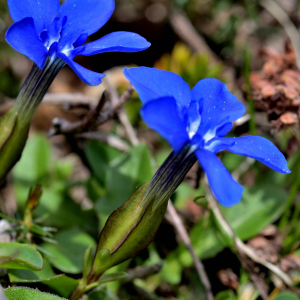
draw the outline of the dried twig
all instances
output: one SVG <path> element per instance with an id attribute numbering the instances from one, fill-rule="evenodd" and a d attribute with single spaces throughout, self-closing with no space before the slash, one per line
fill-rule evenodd
<path id="1" fill-rule="evenodd" d="M 257 272 L 257 268 L 254 262 L 246 256 L 243 252 L 238 251 L 237 250 L 239 259 L 243 267 L 247 270 L 249 274 L 251 279 L 259 292 L 260 295 L 263 300 L 268 300 L 268 286 L 265 281 L 262 274 Z"/>
<path id="2" fill-rule="evenodd" d="M 195 52 L 202 52 L 209 53 L 213 62 L 218 62 L 219 60 L 215 54 L 208 46 L 205 40 L 200 36 L 196 30 L 193 25 L 183 11 L 176 10 L 172 8 L 169 13 L 169 20 L 171 25 L 174 30 L 182 40 L 186 42 Z"/>
<path id="3" fill-rule="evenodd" d="M 300 69 L 300 37 L 298 29 L 296 27 L 290 19 L 288 15 L 278 3 L 274 0 L 261 0 L 260 4 L 270 13 L 274 16 L 274 17 L 282 26 L 289 37 L 295 50 L 297 65 L 298 69 Z"/>
<path id="4" fill-rule="evenodd" d="M 128 137 L 131 143 L 135 146 L 139 145 L 139 141 L 136 135 L 135 131 L 130 122 L 126 114 L 122 108 L 120 108 L 117 113 L 119 119 L 126 131 Z M 113 84 L 111 83 L 110 78 L 110 74 L 108 71 L 105 78 L 103 78 L 103 81 L 111 95 L 111 99 L 113 106 L 117 105 L 119 101 L 119 96 L 117 91 Z"/>
<path id="5" fill-rule="evenodd" d="M 128 145 L 121 139 L 117 136 L 110 134 L 102 133 L 98 131 L 94 131 L 96 132 L 88 132 L 80 133 L 75 135 L 75 138 L 81 138 L 90 140 L 94 140 L 104 142 L 110 146 L 117 149 L 121 151 L 128 152 L 130 149 Z"/>
<path id="6" fill-rule="evenodd" d="M 49 137 L 60 134 L 73 134 L 83 132 L 95 126 L 96 126 L 97 120 L 98 117 L 106 101 L 107 96 L 107 92 L 104 92 L 96 107 L 89 112 L 84 118 L 82 121 L 75 122 L 73 123 L 63 119 L 55 118 L 52 122 L 53 127 L 50 130 L 48 134 Z"/>
<path id="7" fill-rule="evenodd" d="M 206 292 L 206 296 L 208 300 L 213 300 L 214 298 L 209 280 L 206 273 L 203 265 L 199 258 L 197 256 L 192 246 L 191 241 L 185 228 L 171 201 L 169 200 L 167 212 L 170 216 L 170 219 L 172 224 L 175 228 L 179 235 L 182 241 L 185 245 L 190 253 L 193 259 L 195 266 Z"/>
<path id="8" fill-rule="evenodd" d="M 126 271 L 128 275 L 123 281 L 125 283 L 131 282 L 136 278 L 143 279 L 148 277 L 149 276 L 156 274 L 161 271 L 162 266 L 162 262 L 160 262 L 151 266 L 139 267 L 132 269 Z"/>
<path id="9" fill-rule="evenodd" d="M 208 199 L 211 209 L 219 223 L 226 233 L 231 237 L 235 244 L 239 252 L 243 253 L 253 260 L 253 261 L 262 265 L 271 271 L 285 282 L 289 286 L 293 285 L 292 281 L 289 276 L 285 273 L 277 266 L 273 264 L 258 256 L 256 252 L 251 248 L 242 242 L 235 234 L 233 230 L 229 224 L 223 216 L 215 199 L 212 195 L 208 195 Z"/>
<path id="10" fill-rule="evenodd" d="M 240 164 L 238 168 L 232 173 L 233 178 L 234 178 L 238 181 L 239 178 L 254 164 L 255 160 L 253 158 L 247 157 L 244 161 L 244 162 Z"/>
<path id="11" fill-rule="evenodd" d="M 100 125 L 104 123 L 108 120 L 115 116 L 118 111 L 123 105 L 123 104 L 127 102 L 131 96 L 134 90 L 132 85 L 129 85 L 127 89 L 113 106 L 112 108 L 102 113 L 100 117 L 98 119 L 97 124 Z M 113 100 L 113 97 L 112 98 Z"/>
<path id="12" fill-rule="evenodd" d="M 73 123 L 63 119 L 56 118 L 52 121 L 53 125 L 48 134 L 48 136 L 52 136 L 62 134 L 77 134 L 87 132 L 92 129 L 104 123 L 108 120 L 113 117 L 122 106 L 130 97 L 133 91 L 132 86 L 129 86 L 127 90 L 120 98 L 114 106 L 110 109 L 106 111 L 102 112 L 103 107 L 107 99 L 111 97 L 108 93 L 104 92 L 102 97 L 96 106 L 96 107 L 91 110 L 85 117 L 82 121 L 75 122 Z"/>
<path id="13" fill-rule="evenodd" d="M 41 105 L 55 105 L 67 107 L 68 109 L 80 107 L 84 107 L 88 108 L 95 107 L 98 102 L 99 101 L 95 98 L 87 97 L 87 96 L 81 93 L 47 93 L 44 97 L 42 102 Z M 8 107 L 12 107 L 15 101 L 15 100 L 7 98 L 4 102 L 0 104 L 0 113 L 2 110 L 2 106 L 3 108 Z"/>

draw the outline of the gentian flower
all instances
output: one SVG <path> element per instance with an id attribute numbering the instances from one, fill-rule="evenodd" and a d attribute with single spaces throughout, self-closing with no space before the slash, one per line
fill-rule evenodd
<path id="1" fill-rule="evenodd" d="M 8 0 L 9 10 L 12 18 L 15 23 L 10 27 L 6 33 L 6 40 L 17 51 L 27 56 L 37 64 L 40 69 L 43 69 L 48 57 L 53 61 L 57 58 L 59 58 L 69 65 L 84 82 L 90 85 L 97 85 L 101 83 L 101 79 L 104 75 L 90 71 L 73 61 L 76 55 L 83 55 L 87 56 L 107 52 L 135 52 L 147 49 L 151 45 L 145 39 L 137 34 L 129 32 L 113 32 L 91 43 L 84 44 L 89 36 L 98 31 L 108 20 L 111 16 L 114 10 L 114 0 L 66 0 L 60 7 L 60 0 L 27 0 L 23 2 L 19 0 Z"/>
<path id="2" fill-rule="evenodd" d="M 106 52 L 135 52 L 147 49 L 150 45 L 144 38 L 136 34 L 128 32 L 115 32 L 107 35 L 93 42 L 85 44 L 88 37 L 97 31 L 105 24 L 112 14 L 114 9 L 114 0 L 66 0 L 60 7 L 60 0 L 8 0 L 9 10 L 14 23 L 6 33 L 6 40 L 12 47 L 35 62 L 32 69 L 21 90 L 12 108 L 0 121 L 0 184 L 4 180 L 7 174 L 20 158 L 27 139 L 32 117 L 34 113 L 54 79 L 64 65 L 68 64 L 85 83 L 92 85 L 99 85 L 104 75 L 88 70 L 73 61 L 77 55 L 91 55 Z"/>
<path id="3" fill-rule="evenodd" d="M 239 202 L 242 196 L 243 188 L 231 175 L 215 154 L 226 149 L 233 153 L 254 158 L 280 173 L 290 173 L 283 155 L 272 142 L 262 137 L 256 136 L 246 136 L 237 138 L 229 137 L 224 137 L 232 128 L 232 122 L 243 116 L 246 110 L 244 105 L 238 101 L 236 97 L 228 91 L 225 84 L 213 78 L 199 81 L 192 90 L 186 82 L 179 76 L 171 72 L 144 67 L 125 69 L 124 74 L 138 92 L 141 100 L 144 104 L 141 110 L 141 116 L 148 125 L 169 141 L 174 151 L 171 158 L 159 169 L 156 182 L 164 176 L 166 177 L 163 189 L 168 189 L 168 184 L 172 184 L 169 179 L 171 172 L 166 170 L 172 168 L 177 171 L 182 161 L 186 160 L 192 165 L 193 159 L 187 160 L 188 155 L 197 157 L 207 176 L 212 191 L 219 202 L 225 206 L 231 206 Z M 180 167 L 186 173 L 188 168 Z M 172 162 L 177 157 L 176 165 Z"/>

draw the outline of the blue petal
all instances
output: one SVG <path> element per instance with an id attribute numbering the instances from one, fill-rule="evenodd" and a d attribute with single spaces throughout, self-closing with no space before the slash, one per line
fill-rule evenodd
<path id="1" fill-rule="evenodd" d="M 228 91 L 226 85 L 218 80 L 213 78 L 209 79 L 204 79 L 198 82 L 192 91 L 192 100 L 198 100 L 201 106 L 201 124 L 198 134 L 203 135 L 209 130 L 214 129 L 218 126 L 222 125 L 228 122 L 232 122 L 238 119 L 244 114 L 246 110 L 244 105 L 238 101 L 236 97 Z"/>
<path id="2" fill-rule="evenodd" d="M 73 44 L 78 38 L 82 34 L 87 32 L 88 36 L 96 32 L 108 21 L 112 14 L 114 10 L 114 0 L 66 0 L 61 6 L 59 16 L 61 18 L 65 16 L 67 17 L 67 22 L 62 33 L 62 37 L 60 43 L 62 49 L 67 45 Z"/>
<path id="3" fill-rule="evenodd" d="M 89 85 L 98 85 L 102 82 L 102 78 L 106 76 L 103 74 L 94 72 L 87 69 L 81 66 L 75 62 L 70 59 L 69 57 L 62 53 L 57 53 L 59 57 L 67 63 L 74 71 L 82 81 L 83 81 Z"/>
<path id="4" fill-rule="evenodd" d="M 217 128 L 216 135 L 218 137 L 222 137 L 229 133 L 231 130 L 233 126 L 233 123 L 232 122 L 228 122 L 221 126 L 222 127 Z"/>
<path id="5" fill-rule="evenodd" d="M 80 46 L 85 43 L 88 37 L 88 34 L 87 33 L 83 33 L 83 35 L 82 33 L 73 45 L 75 48 Z M 85 50 L 85 47 L 82 47 L 82 50 Z"/>
<path id="6" fill-rule="evenodd" d="M 133 85 L 139 94 L 140 98 L 143 103 L 146 103 L 150 100 L 156 99 L 164 97 L 173 97 L 176 101 L 179 107 L 188 107 L 191 100 L 191 92 L 188 84 L 178 75 L 168 71 L 164 71 L 152 68 L 144 67 L 140 67 L 136 68 L 130 68 L 132 69 L 125 68 L 123 73 L 126 77 Z"/>
<path id="7" fill-rule="evenodd" d="M 185 145 L 189 143 L 189 139 L 188 135 L 186 131 L 186 125 L 183 121 L 179 116 L 178 109 L 174 98 L 162 98 L 148 102 L 142 107 L 141 112 L 142 117 L 149 127 L 155 130 L 161 135 L 169 142 L 173 149 L 176 153 L 180 151 Z"/>
<path id="8" fill-rule="evenodd" d="M 255 159 L 259 161 L 278 172 L 286 174 L 292 172 L 288 169 L 286 160 L 284 156 L 273 143 L 266 139 L 262 137 L 256 136 L 244 136 L 246 137 L 232 138 L 228 138 L 228 137 L 216 139 L 217 140 L 224 144 L 223 148 L 233 153 L 250 157 Z"/>
<path id="9" fill-rule="evenodd" d="M 34 24 L 34 20 L 31 18 L 27 18 L 15 23 L 7 30 L 6 35 L 6 41 L 17 51 L 25 55 L 36 63 L 41 70 L 44 66 L 48 55 L 48 52 L 42 41 L 39 38 L 36 32 L 36 29 Z"/>
<path id="10" fill-rule="evenodd" d="M 197 101 L 192 101 L 188 109 L 187 118 L 188 116 L 189 132 L 190 136 L 194 136 L 197 132 L 201 122 L 201 118 L 199 110 L 199 102 Z M 184 115 L 186 115 L 185 113 Z"/>
<path id="11" fill-rule="evenodd" d="M 195 152 L 201 165 L 206 173 L 210 187 L 217 200 L 224 206 L 229 207 L 233 205 L 238 203 L 241 199 L 244 188 L 237 182 L 236 182 L 228 171 L 222 163 L 217 157 L 217 156 L 209 151 L 205 150 L 200 150 Z"/>
<path id="12" fill-rule="evenodd" d="M 7 0 L 8 3 L 10 14 L 14 22 L 17 22 L 23 19 L 28 17 L 32 17 L 34 21 L 38 35 L 44 28 L 48 29 L 56 16 L 59 10 L 60 2 L 59 0 L 26 0 L 26 3 L 19 0 Z"/>
<path id="13" fill-rule="evenodd" d="M 82 55 L 92 55 L 100 53 L 109 52 L 135 52 L 142 51 L 148 48 L 151 44 L 145 39 L 139 35 L 135 33 L 127 32 L 113 32 L 93 42 L 89 43 L 85 45 L 85 50 L 80 53 Z"/>

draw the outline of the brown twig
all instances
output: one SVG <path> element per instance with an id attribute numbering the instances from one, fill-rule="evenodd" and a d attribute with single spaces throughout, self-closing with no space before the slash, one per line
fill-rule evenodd
<path id="1" fill-rule="evenodd" d="M 44 97 L 42 102 L 41 105 L 54 105 L 66 107 L 66 109 L 71 110 L 69 109 L 75 108 L 82 107 L 90 109 L 93 107 L 95 107 L 98 102 L 99 101 L 95 98 L 87 97 L 87 96 L 81 93 L 47 93 Z M 0 114 L 5 112 L 10 109 L 13 105 L 15 101 L 15 100 L 8 98 L 6 98 L 4 102 L 0 104 Z"/>
<path id="2" fill-rule="evenodd" d="M 60 134 L 73 134 L 83 132 L 96 125 L 97 119 L 106 101 L 107 96 L 107 92 L 104 92 L 101 98 L 98 102 L 97 106 L 93 109 L 86 115 L 82 121 L 80 121 L 72 123 L 66 120 L 57 118 L 53 119 L 52 123 L 53 127 L 49 130 L 48 136 L 52 136 Z"/>
<path id="3" fill-rule="evenodd" d="M 75 135 L 75 138 L 79 138 L 83 139 L 100 141 L 105 143 L 112 147 L 117 149 L 121 151 L 127 152 L 131 149 L 129 147 L 123 140 L 116 136 L 111 134 L 102 133 L 98 131 L 86 132 L 80 133 Z"/>
<path id="4" fill-rule="evenodd" d="M 120 108 L 117 113 L 119 119 L 126 131 L 128 137 L 132 145 L 136 146 L 140 143 L 136 135 L 135 131 L 130 122 L 126 114 L 122 108 Z M 103 81 L 111 95 L 111 99 L 113 106 L 117 105 L 119 101 L 119 96 L 117 91 L 113 84 L 111 83 L 110 78 L 110 74 L 108 71 L 105 78 L 103 78 Z"/>
<path id="5" fill-rule="evenodd" d="M 260 4 L 279 22 L 284 29 L 286 33 L 289 37 L 295 50 L 297 65 L 298 69 L 300 69 L 300 35 L 298 30 L 291 20 L 289 16 L 278 3 L 274 0 L 261 0 Z"/>
<path id="6" fill-rule="evenodd" d="M 214 197 L 210 194 L 207 198 L 211 209 L 215 217 L 223 229 L 230 237 L 234 242 L 239 252 L 243 253 L 253 260 L 253 261 L 262 265 L 268 269 L 280 278 L 287 285 L 292 287 L 293 283 L 289 276 L 285 273 L 277 266 L 269 262 L 262 258 L 251 248 L 242 242 L 235 234 L 229 223 L 227 221 L 222 214 L 220 210 L 217 202 Z"/>
<path id="7" fill-rule="evenodd" d="M 196 30 L 193 25 L 184 12 L 174 8 L 169 11 L 169 21 L 171 25 L 174 30 L 182 40 L 186 42 L 195 52 L 202 52 L 209 53 L 213 62 L 218 62 L 219 60 L 215 54 L 208 46 L 204 38 L 200 36 Z"/>
<path id="8" fill-rule="evenodd" d="M 248 258 L 244 253 L 239 251 L 237 247 L 238 257 L 243 267 L 247 270 L 249 274 L 251 279 L 259 292 L 260 295 L 263 300 L 268 300 L 268 286 L 264 280 L 263 276 L 256 270 L 257 268 L 253 261 Z"/>
<path id="9" fill-rule="evenodd" d="M 97 124 L 100 125 L 104 123 L 108 120 L 115 116 L 118 110 L 128 101 L 132 94 L 134 90 L 132 85 L 129 85 L 127 89 L 122 95 L 119 99 L 117 103 L 114 104 L 112 108 L 106 111 L 104 111 L 98 119 Z"/>
<path id="10" fill-rule="evenodd" d="M 148 277 L 149 276 L 156 274 L 161 271 L 162 266 L 162 262 L 159 262 L 159 263 L 151 265 L 152 266 L 139 267 L 132 269 L 126 271 L 128 275 L 123 281 L 125 283 L 131 282 L 136 278 L 143 279 Z"/>
<path id="11" fill-rule="evenodd" d="M 209 280 L 205 271 L 205 269 L 202 263 L 196 254 L 191 243 L 191 241 L 185 228 L 182 222 L 182 221 L 177 213 L 175 208 L 170 200 L 169 200 L 167 212 L 170 216 L 170 219 L 173 225 L 180 237 L 182 241 L 183 242 L 190 253 L 192 257 L 197 271 L 203 285 L 205 289 L 206 293 L 207 300 L 213 300 L 214 298 Z"/>
<path id="12" fill-rule="evenodd" d="M 81 133 L 86 132 L 104 123 L 108 120 L 113 117 L 122 106 L 130 97 L 133 91 L 132 86 L 129 86 L 128 88 L 113 107 L 106 111 L 102 112 L 103 107 L 107 99 L 111 97 L 108 93 L 104 92 L 96 107 L 89 112 L 82 121 L 75 122 L 73 123 L 68 121 L 64 119 L 55 118 L 52 122 L 53 126 L 49 131 L 48 136 L 52 136 L 62 134 L 67 135 L 73 134 L 73 135 Z"/>

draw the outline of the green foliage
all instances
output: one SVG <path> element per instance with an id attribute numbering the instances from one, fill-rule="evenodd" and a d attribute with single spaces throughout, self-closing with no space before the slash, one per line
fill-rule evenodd
<path id="1" fill-rule="evenodd" d="M 85 297 L 84 300 L 118 300 L 118 298 L 114 295 L 105 287 L 101 287 L 99 290 L 92 292 Z"/>
<path id="2" fill-rule="evenodd" d="M 238 204 L 230 208 L 221 207 L 224 216 L 236 233 L 242 240 L 246 240 L 256 235 L 268 225 L 275 221 L 280 216 L 284 209 L 285 205 L 286 194 L 283 189 L 272 186 L 262 186 L 249 189 L 245 189 L 242 201 Z M 191 240 L 196 253 L 202 259 L 213 257 L 225 248 L 228 244 L 226 239 L 220 230 L 216 221 L 210 214 L 199 221 L 192 229 L 190 233 Z M 181 279 L 181 273 L 183 268 L 192 265 L 193 261 L 189 253 L 182 244 L 177 249 L 168 256 L 162 270 L 164 279 L 173 284 L 178 284 Z"/>
<path id="3" fill-rule="evenodd" d="M 0 243 L 0 268 L 14 269 L 37 270 L 41 270 L 43 265 L 43 261 L 40 254 L 33 246 L 16 243 Z"/>
<path id="4" fill-rule="evenodd" d="M 217 294 L 216 299 L 217 300 L 237 300 L 237 298 L 235 294 L 232 290 L 226 290 L 228 291 L 223 291 Z"/>
<path id="5" fill-rule="evenodd" d="M 50 160 L 51 152 L 49 141 L 42 135 L 35 135 L 26 146 L 22 155 L 22 159 L 19 162 L 14 169 L 14 175 L 16 179 L 22 181 L 22 182 L 35 183 L 41 182 L 42 179 L 46 177 L 49 169 Z"/>
<path id="6" fill-rule="evenodd" d="M 33 300 L 31 299 L 38 300 L 57 300 L 62 299 L 60 300 L 64 299 L 47 293 L 45 293 L 39 292 L 39 291 L 27 288 L 22 288 L 19 287 L 15 288 L 9 288 L 4 291 L 5 294 L 8 299 L 9 300 L 17 300 L 15 299 L 22 300 Z"/>
<path id="7" fill-rule="evenodd" d="M 296 294 L 289 292 L 281 292 L 283 293 L 279 293 L 274 299 L 275 300 L 298 300 L 300 299 Z"/>
<path id="8" fill-rule="evenodd" d="M 43 268 L 41 271 L 19 270 L 10 270 L 8 274 L 9 276 L 10 282 L 15 283 L 33 283 L 40 282 L 50 287 L 62 296 L 64 297 L 68 297 L 78 284 L 79 280 L 74 279 L 69 277 L 65 275 L 56 275 L 47 259 L 44 259 L 43 264 Z"/>
<path id="9" fill-rule="evenodd" d="M 223 70 L 223 66 L 221 63 L 213 64 L 209 55 L 210 54 L 201 53 L 193 54 L 191 50 L 184 44 L 178 42 L 175 46 L 171 54 L 165 54 L 157 63 L 156 61 L 155 67 L 159 69 L 166 70 L 174 72 L 179 75 L 193 88 L 199 80 L 206 78 L 217 78 L 221 80 L 223 79 L 221 74 Z"/>
<path id="10" fill-rule="evenodd" d="M 83 261 L 83 257 L 86 250 L 89 246 L 95 247 L 96 243 L 94 239 L 86 233 L 77 228 L 68 229 L 62 230 L 52 238 L 57 241 L 58 244 L 44 243 L 40 246 L 50 254 L 48 258 L 52 265 L 58 269 L 64 272 L 73 274 L 77 274 L 82 272 Z"/>
<path id="11" fill-rule="evenodd" d="M 109 147 L 102 144 L 92 142 L 94 143 L 89 143 L 86 149 L 86 153 L 94 175 L 103 186 L 106 192 L 104 196 L 99 199 L 96 204 L 96 208 L 101 215 L 107 216 L 124 203 L 124 200 L 128 199 L 137 189 L 139 187 L 152 178 L 153 174 L 149 150 L 146 145 L 142 144 L 134 148 L 128 153 L 116 156 L 116 150 L 113 150 Z"/>
<path id="12" fill-rule="evenodd" d="M 79 146 L 85 145 L 82 158 L 91 172 L 84 180 L 76 181 L 72 176 L 77 168 L 69 158 L 54 158 L 53 144 L 42 134 L 33 134 L 28 141 L 21 158 L 13 170 L 12 183 L 19 210 L 9 217 L 0 212 L 1 219 L 5 219 L 11 224 L 8 232 L 17 243 L 0 244 L 0 269 L 7 269 L 8 276 L 0 276 L 2 286 L 27 284 L 45 291 L 56 292 L 58 296 L 23 287 L 5 289 L 7 300 L 57 300 L 71 297 L 75 291 L 86 300 L 116 300 L 120 299 L 171 298 L 182 300 L 205 299 L 205 291 L 197 273 L 191 256 L 168 221 L 163 222 L 157 238 L 146 250 L 121 264 L 120 262 L 135 255 L 149 244 L 162 219 L 165 207 L 153 213 L 150 206 L 139 210 L 136 205 L 153 174 L 152 153 L 159 167 L 171 152 L 167 142 L 157 135 L 150 151 L 146 145 L 142 144 L 124 153 L 101 142 L 80 140 Z M 252 64 L 257 65 L 254 49 L 258 48 L 256 39 L 267 38 L 267 34 L 272 34 L 272 45 L 278 31 L 274 26 L 268 30 L 255 26 L 264 14 L 257 0 L 174 0 L 175 9 L 182 9 L 191 22 L 217 55 L 231 61 L 216 63 L 208 53 L 193 53 L 189 47 L 182 43 L 177 43 L 171 52 L 164 55 L 156 62 L 155 67 L 177 73 L 192 87 L 203 78 L 214 77 L 224 81 L 230 78 L 227 74 L 246 77 L 246 99 L 251 92 L 250 79 Z M 258 162 L 252 165 L 240 175 L 239 181 L 246 187 L 242 202 L 230 208 L 221 207 L 221 212 L 239 237 L 245 241 L 257 236 L 271 223 L 281 232 L 276 234 L 276 240 L 283 240 L 279 254 L 278 266 L 288 258 L 298 257 L 300 234 L 299 222 L 300 212 L 299 189 L 300 155 L 299 148 L 289 164 L 292 174 L 288 176 L 268 171 Z M 198 189 L 194 188 L 196 177 L 194 169 L 171 197 L 187 229 L 197 256 L 203 260 L 217 300 L 256 300 L 260 296 L 247 271 L 236 261 L 233 267 L 239 287 L 235 290 L 228 290 L 217 280 L 217 271 L 227 267 L 225 254 L 229 247 L 235 257 L 236 248 L 213 214 L 206 198 L 206 187 L 202 182 Z M 15 67 L 20 60 L 12 61 L 14 53 L 4 40 L 4 34 L 11 22 L 6 1 L 0 4 L 0 103 L 7 97 L 16 98 L 20 83 L 18 77 L 23 76 L 22 70 L 16 72 Z M 19 157 L 27 139 L 28 126 L 22 131 L 18 126 L 18 116 L 11 111 L 0 122 L 0 181 Z M 127 115 L 143 140 L 149 140 L 149 131 L 141 120 L 139 111 L 142 104 L 135 91 L 132 97 L 124 106 Z M 299 140 L 299 133 L 294 129 L 277 133 L 273 129 L 269 137 L 288 157 Z M 250 101 L 251 122 L 235 129 L 235 135 L 253 133 L 268 134 L 265 124 L 261 124 L 254 107 Z M 163 269 L 158 273 L 142 278 L 136 278 L 128 283 L 124 279 L 135 272 L 127 269 L 148 267 L 159 262 L 163 262 Z M 277 286 L 273 278 L 266 271 L 264 281 L 269 285 L 273 300 L 300 300 L 293 292 L 272 291 L 273 285 Z M 221 159 L 230 172 L 235 172 L 245 161 L 244 157 L 224 152 Z M 134 9 L 132 17 L 147 6 L 146 16 L 159 3 L 149 5 L 140 0 L 135 0 L 138 10 Z M 39 183 L 44 191 L 41 197 L 28 192 Z M 135 6 L 127 0 L 121 0 L 125 12 Z M 162 21 L 158 27 L 169 34 L 170 25 Z M 117 122 L 110 127 L 117 135 L 122 131 Z M 74 187 L 81 189 L 84 199 L 74 195 Z M 66 86 L 66 90 L 82 91 L 80 86 Z M 290 271 L 291 276 L 297 276 L 299 269 Z M 124 88 L 123 81 L 117 87 L 120 92 Z M 103 228 L 97 251 L 96 243 Z M 229 84 L 240 85 L 238 80 Z M 170 1 L 165 1 L 164 5 L 168 6 Z"/>
<path id="13" fill-rule="evenodd" d="M 40 203 L 33 215 L 34 218 L 43 218 L 43 225 L 60 228 L 78 226 L 97 237 L 99 230 L 97 215 L 94 209 L 85 210 L 71 198 L 69 191 L 70 187 L 69 176 L 72 170 L 72 166 L 68 162 L 54 161 L 51 156 L 51 149 L 49 141 L 43 135 L 33 135 L 28 141 L 20 161 L 13 170 L 15 190 L 20 210 L 24 210 L 30 188 L 34 185 L 38 183 L 42 184 L 43 188 L 43 193 L 40 200 Z"/>

